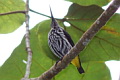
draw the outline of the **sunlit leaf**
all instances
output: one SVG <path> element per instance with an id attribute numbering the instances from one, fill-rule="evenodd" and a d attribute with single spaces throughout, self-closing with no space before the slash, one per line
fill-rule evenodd
<path id="1" fill-rule="evenodd" d="M 42 44 L 40 40 L 47 42 L 46 41 L 48 40 L 41 40 L 43 39 L 45 39 L 37 36 L 39 36 L 46 37 L 46 33 L 45 35 L 44 32 L 48 32 L 48 30 L 46 31 L 44 31 L 44 30 L 48 28 L 49 29 L 49 22 L 51 21 L 44 21 L 39 24 L 33 29 L 31 31 L 31 45 L 33 52 L 33 57 L 32 62 L 31 73 L 30 77 L 37 77 L 41 75 L 41 74 L 47 70 L 52 66 L 54 61 L 47 57 L 45 52 L 47 51 L 49 55 L 51 54 L 51 51 L 48 49 L 47 48 L 43 49 L 44 47 L 48 47 L 46 46 L 40 46 L 45 44 L 43 42 Z M 76 68 L 76 67 L 71 64 L 65 69 L 58 74 L 55 78 L 55 79 L 60 80 L 64 78 L 64 80 L 75 79 L 92 80 L 90 79 L 105 80 L 109 80 L 110 78 L 110 74 L 108 69 L 105 65 L 104 62 L 96 62 L 98 61 L 91 62 L 87 61 L 89 62 L 82 63 L 83 66 L 85 70 L 85 74 L 79 74 L 79 73 Z M 25 62 L 27 58 L 27 54 L 25 49 L 24 38 L 20 46 L 17 47 L 13 52 L 11 56 L 4 64 L 0 69 L 0 78 L 3 80 L 19 80 L 23 77 L 25 72 L 25 68 L 26 64 L 23 62 Z M 43 32 L 43 33 L 37 33 L 41 30 L 43 30 Z M 103 69 L 104 71 L 104 72 L 102 71 Z M 99 78 L 99 79 L 96 78 L 100 77 Z M 45 49 L 46 51 L 44 51 Z"/>
<path id="2" fill-rule="evenodd" d="M 80 5 L 86 6 L 91 5 L 95 5 L 104 6 L 108 4 L 111 0 L 65 0 L 68 1 L 79 4 Z"/>
<path id="3" fill-rule="evenodd" d="M 22 13 L 16 13 L 16 14 L 2 15 L 0 17 L 0 33 L 4 34 L 2 33 L 8 33 L 12 32 L 18 28 L 19 28 L 20 24 L 21 26 L 25 19 L 24 17 L 26 16 Z M 0 0 L 0 13 L 5 13 L 15 11 L 25 10 L 25 5 L 23 1 L 21 0 Z"/>
<path id="4" fill-rule="evenodd" d="M 92 39 L 89 45 L 88 45 L 84 51 L 82 51 L 80 55 L 81 55 L 81 60 L 84 61 L 100 61 L 115 60 L 119 60 L 120 56 L 120 40 L 119 42 L 120 38 L 120 26 L 119 28 L 120 22 L 120 16 L 119 14 L 115 14 L 108 22 L 98 33 L 93 39 L 93 41 Z M 94 5 L 85 7 L 86 6 L 82 6 L 75 4 L 73 4 L 69 9 L 69 11 L 67 15 L 66 14 L 67 22 L 69 22 L 71 24 L 71 28 L 70 26 L 67 31 L 70 33 L 74 41 L 77 42 L 80 37 L 92 24 L 103 11 L 100 7 Z"/>

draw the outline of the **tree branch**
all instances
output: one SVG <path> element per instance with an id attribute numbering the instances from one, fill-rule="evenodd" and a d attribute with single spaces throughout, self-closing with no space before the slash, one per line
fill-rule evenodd
<path id="1" fill-rule="evenodd" d="M 25 14 L 27 12 L 23 10 L 21 11 L 15 11 L 4 13 L 0 13 L 0 16 L 5 15 L 12 14 L 21 13 Z"/>
<path id="2" fill-rule="evenodd" d="M 120 5 L 120 0 L 114 0 L 111 4 L 107 9 L 107 10 L 104 11 L 101 15 L 93 24 L 82 36 L 75 46 L 68 52 L 69 53 L 65 55 L 62 60 L 57 63 L 57 65 L 52 66 L 49 70 L 43 73 L 40 77 L 28 79 L 31 80 L 49 80 L 51 79 L 56 75 L 69 64 L 72 60 L 73 59 L 82 51 L 83 51 L 83 50 L 87 45 L 90 41 L 101 28 L 103 26 L 104 26 L 111 17 L 116 11 L 119 7 Z"/>
<path id="3" fill-rule="evenodd" d="M 29 26 L 29 0 L 26 0 L 26 14 L 25 12 L 26 20 L 26 33 L 25 37 L 26 43 L 26 48 L 28 55 L 27 63 L 26 67 L 26 71 L 23 79 L 22 77 L 22 80 L 27 80 L 29 77 L 30 73 L 30 69 L 32 61 L 32 51 L 30 47 L 30 39 Z"/>

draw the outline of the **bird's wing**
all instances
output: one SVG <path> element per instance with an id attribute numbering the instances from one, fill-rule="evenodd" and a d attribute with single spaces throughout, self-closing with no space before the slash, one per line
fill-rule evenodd
<path id="1" fill-rule="evenodd" d="M 64 33 L 67 39 L 73 48 L 74 44 L 74 43 L 71 37 L 67 32 L 63 30 Z"/>

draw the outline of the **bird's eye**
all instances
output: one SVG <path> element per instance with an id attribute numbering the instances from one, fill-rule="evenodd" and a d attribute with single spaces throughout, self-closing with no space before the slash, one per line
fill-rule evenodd
<path id="1" fill-rule="evenodd" d="M 58 31 L 61 32 L 63 31 L 59 29 Z"/>

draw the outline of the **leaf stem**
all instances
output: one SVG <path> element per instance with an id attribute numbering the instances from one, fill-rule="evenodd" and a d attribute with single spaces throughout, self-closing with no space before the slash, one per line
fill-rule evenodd
<path id="1" fill-rule="evenodd" d="M 13 11 L 4 13 L 0 13 L 0 16 L 5 15 L 18 13 L 22 13 L 25 14 L 27 12 L 23 10 L 19 11 Z"/>
<path id="2" fill-rule="evenodd" d="M 51 18 L 51 16 L 46 15 L 38 12 L 31 9 L 30 10 L 30 11 L 35 13 L 46 17 Z"/>

